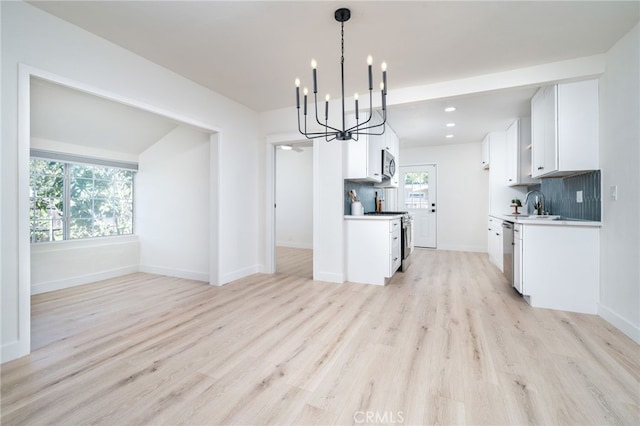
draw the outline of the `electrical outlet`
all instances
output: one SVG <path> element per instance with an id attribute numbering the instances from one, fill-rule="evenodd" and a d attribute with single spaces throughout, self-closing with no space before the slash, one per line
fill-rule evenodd
<path id="1" fill-rule="evenodd" d="M 610 194 L 611 200 L 616 201 L 618 197 L 618 190 L 617 185 L 615 185 L 610 187 Z"/>
<path id="2" fill-rule="evenodd" d="M 581 190 L 576 192 L 576 202 L 578 203 L 582 203 L 583 201 L 583 191 Z"/>

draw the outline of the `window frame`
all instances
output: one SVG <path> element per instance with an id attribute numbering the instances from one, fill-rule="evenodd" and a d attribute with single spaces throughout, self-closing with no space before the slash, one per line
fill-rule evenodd
<path id="1" fill-rule="evenodd" d="M 62 219 L 63 227 L 62 240 L 35 241 L 34 222 L 29 217 L 30 240 L 30 244 L 55 243 L 73 241 L 93 240 L 103 238 L 110 238 L 125 237 L 135 235 L 135 200 L 136 174 L 138 170 L 138 163 L 83 156 L 43 150 L 30 149 L 30 161 L 35 160 L 55 162 L 62 164 L 63 168 L 62 198 L 63 202 Z M 98 167 L 131 171 L 131 232 L 124 234 L 94 235 L 83 237 L 72 238 L 71 235 L 71 178 L 71 166 Z M 29 173 L 30 181 L 32 175 L 30 169 Z"/>

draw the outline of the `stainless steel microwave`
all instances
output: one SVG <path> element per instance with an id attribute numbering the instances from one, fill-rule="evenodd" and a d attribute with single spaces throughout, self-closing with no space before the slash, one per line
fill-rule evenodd
<path id="1" fill-rule="evenodd" d="M 382 149 L 382 176 L 385 178 L 393 178 L 396 172 L 396 165 L 394 156 L 386 149 Z"/>

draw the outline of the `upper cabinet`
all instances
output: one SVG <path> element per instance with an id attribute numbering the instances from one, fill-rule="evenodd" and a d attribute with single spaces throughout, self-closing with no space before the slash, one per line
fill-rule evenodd
<path id="1" fill-rule="evenodd" d="M 372 136 L 360 136 L 358 141 L 350 140 L 345 143 L 346 157 L 344 179 L 359 181 L 378 182 L 382 182 L 382 175 L 381 171 L 383 142 L 379 136 Z"/>
<path id="2" fill-rule="evenodd" d="M 568 175 L 581 171 L 595 170 L 599 168 L 598 153 L 598 135 L 599 131 L 598 120 L 598 80 L 588 80 L 579 82 L 554 85 L 541 88 L 532 99 L 531 103 L 532 177 L 544 177 Z"/>
<path id="3" fill-rule="evenodd" d="M 398 187 L 399 174 L 398 170 L 399 158 L 399 140 L 395 132 L 387 125 L 385 131 L 382 135 L 365 135 L 359 136 L 359 141 L 350 140 L 344 143 L 345 149 L 344 153 L 346 160 L 344 163 L 344 179 L 355 181 L 373 182 L 378 187 L 386 188 L 391 187 Z M 395 157 L 396 171 L 395 175 L 391 179 L 383 177 L 382 168 L 382 150 L 387 150 Z"/>
<path id="4" fill-rule="evenodd" d="M 531 147 L 531 119 L 528 117 L 523 117 L 513 122 L 506 132 L 506 182 L 507 186 L 527 185 L 538 183 L 531 175 L 532 154 Z"/>
<path id="5" fill-rule="evenodd" d="M 482 142 L 482 153 L 481 168 L 484 169 L 488 169 L 490 164 L 490 137 L 488 133 L 487 135 Z"/>

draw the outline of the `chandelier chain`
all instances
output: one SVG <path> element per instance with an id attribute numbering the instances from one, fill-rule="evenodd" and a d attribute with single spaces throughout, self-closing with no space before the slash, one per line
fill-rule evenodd
<path id="1" fill-rule="evenodd" d="M 341 63 L 344 64 L 344 22 L 341 22 Z"/>

